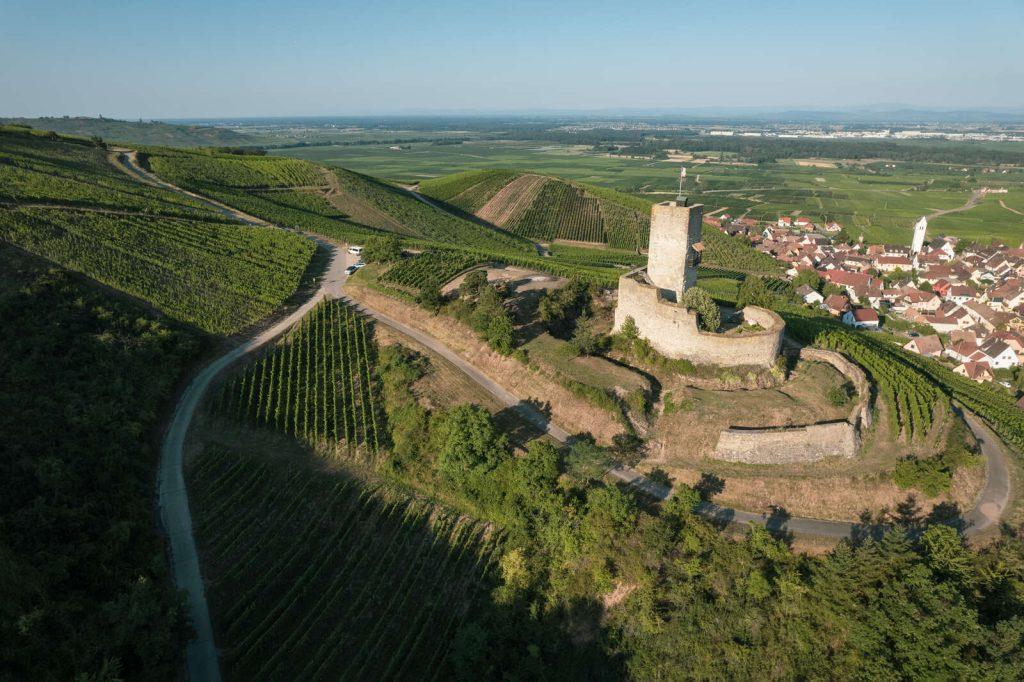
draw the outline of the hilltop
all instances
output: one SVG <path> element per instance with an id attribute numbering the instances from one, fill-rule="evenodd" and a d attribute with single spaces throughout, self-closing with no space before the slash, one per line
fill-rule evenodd
<path id="1" fill-rule="evenodd" d="M 425 181 L 420 184 L 420 192 L 427 196 L 447 203 L 516 234 L 540 241 L 566 240 L 606 244 L 614 248 L 636 249 L 646 243 L 649 226 L 650 201 L 616 191 L 543 174 L 511 170 L 487 170 L 464 172 Z"/>
<path id="2" fill-rule="evenodd" d="M 46 117 L 42 118 L 0 118 L 0 125 L 10 125 L 25 126 L 40 130 L 53 131 L 61 134 L 88 137 L 98 136 L 110 142 L 179 147 L 252 145 L 257 142 L 256 138 L 223 128 L 207 126 L 170 124 L 158 121 L 130 121 L 104 118 L 82 117 Z"/>

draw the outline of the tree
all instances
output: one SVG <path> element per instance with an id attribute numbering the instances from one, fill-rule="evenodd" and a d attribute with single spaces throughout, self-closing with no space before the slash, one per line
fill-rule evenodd
<path id="1" fill-rule="evenodd" d="M 577 320 L 576 327 L 570 342 L 571 346 L 581 355 L 592 355 L 597 353 L 601 347 L 601 336 L 595 331 L 594 327 L 593 318 L 584 315 Z"/>
<path id="2" fill-rule="evenodd" d="M 454 487 L 471 493 L 477 491 L 482 478 L 509 455 L 507 438 L 500 430 L 487 410 L 477 405 L 466 404 L 455 407 L 435 417 L 432 424 L 432 440 L 437 452 L 437 468 L 443 479 Z"/>
<path id="3" fill-rule="evenodd" d="M 620 335 L 631 344 L 637 340 L 640 336 L 638 328 L 634 318 L 631 316 L 627 316 L 620 329 Z"/>
<path id="4" fill-rule="evenodd" d="M 466 275 L 459 287 L 459 296 L 464 297 L 475 298 L 479 296 L 482 289 L 488 284 L 487 275 L 486 270 L 474 270 Z"/>
<path id="5" fill-rule="evenodd" d="M 578 317 L 590 312 L 591 295 L 588 285 L 579 279 L 572 279 L 564 287 L 546 292 L 538 304 L 538 312 L 540 321 L 544 324 L 552 335 L 565 338 L 573 328 L 573 324 Z"/>
<path id="6" fill-rule="evenodd" d="M 821 277 L 816 271 L 809 269 L 801 269 L 793 279 L 792 284 L 794 288 L 798 288 L 806 284 L 816 291 L 820 291 L 823 281 Z"/>
<path id="7" fill-rule="evenodd" d="M 399 260 L 402 256 L 401 242 L 396 235 L 381 235 L 368 238 L 361 253 L 361 257 L 364 262 L 371 263 L 387 263 Z"/>
<path id="8" fill-rule="evenodd" d="M 708 292 L 697 287 L 692 287 L 684 292 L 681 303 L 688 309 L 696 312 L 700 326 L 705 330 L 713 332 L 717 330 L 721 321 L 719 308 Z"/>
<path id="9" fill-rule="evenodd" d="M 507 355 L 511 354 L 515 346 L 514 333 L 514 327 L 511 319 L 507 311 L 506 312 L 503 307 L 500 311 L 496 311 L 491 317 L 486 330 L 486 339 L 491 348 L 503 355 Z"/>
<path id="10" fill-rule="evenodd" d="M 739 288 L 737 299 L 737 308 L 742 308 L 751 305 L 763 307 L 771 307 L 774 297 L 767 288 L 762 278 L 754 275 L 748 275 Z"/>
<path id="11" fill-rule="evenodd" d="M 444 300 L 439 287 L 437 283 L 433 281 L 427 281 L 421 288 L 417 300 L 420 305 L 431 312 L 437 312 L 440 308 Z"/>

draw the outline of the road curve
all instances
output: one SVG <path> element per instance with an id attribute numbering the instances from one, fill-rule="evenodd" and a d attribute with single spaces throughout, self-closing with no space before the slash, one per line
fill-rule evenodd
<path id="1" fill-rule="evenodd" d="M 177 588 L 187 593 L 190 618 L 196 635 L 187 645 L 186 657 L 189 679 L 195 682 L 220 681 L 219 662 L 192 525 L 188 496 L 183 470 L 183 448 L 190 424 L 201 399 L 217 375 L 243 356 L 258 349 L 287 331 L 324 297 L 340 297 L 345 279 L 346 258 L 344 252 L 326 241 L 314 239 L 331 251 L 331 262 L 314 295 L 291 314 L 211 362 L 195 375 L 179 399 L 162 443 L 157 483 L 160 518 L 170 546 L 172 572 Z M 160 179 L 139 165 L 134 152 L 122 152 L 115 158 L 123 169 L 138 180 L 193 197 L 225 214 L 253 225 L 266 226 L 266 222 L 177 187 Z"/>
<path id="2" fill-rule="evenodd" d="M 306 235 L 332 252 L 330 266 L 315 295 L 286 318 L 207 365 L 192 380 L 178 402 L 162 447 L 158 483 L 161 518 L 171 546 L 172 564 L 176 586 L 188 593 L 189 609 L 197 637 L 188 643 L 187 658 L 190 680 L 219 680 L 219 664 L 192 527 L 183 470 L 183 445 L 192 418 L 204 393 L 217 375 L 239 358 L 261 347 L 289 329 L 325 296 L 347 300 L 344 296 L 346 254 L 332 243 Z M 986 483 L 973 509 L 961 518 L 965 534 L 971 535 L 982 531 L 998 521 L 1009 500 L 1010 481 L 999 438 L 975 415 L 965 412 L 966 421 L 978 440 L 986 460 Z M 424 345 L 449 361 L 503 404 L 514 409 L 525 419 L 564 444 L 572 437 L 568 432 L 554 424 L 537 410 L 486 376 L 439 340 L 361 303 L 349 301 L 367 315 Z M 723 524 L 756 522 L 778 531 L 832 538 L 848 538 L 858 530 L 855 523 L 801 517 L 771 516 L 723 507 L 710 502 L 702 502 L 695 511 L 709 520 Z M 140 166 L 134 153 L 123 150 L 114 158 L 124 170 L 141 181 L 185 194 L 233 217 L 255 225 L 274 227 L 267 222 L 200 195 L 184 190 L 162 180 Z M 608 474 L 659 499 L 668 499 L 672 489 L 646 477 L 629 466 L 617 465 L 608 470 Z"/>

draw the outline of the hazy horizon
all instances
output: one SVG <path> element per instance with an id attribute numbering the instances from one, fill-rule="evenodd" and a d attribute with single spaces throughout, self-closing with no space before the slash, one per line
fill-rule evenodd
<path id="1" fill-rule="evenodd" d="M 317 1 L 298 3 L 229 0 L 212 5 L 191 0 L 169 5 L 123 1 L 95 5 L 62 1 L 7 0 L 0 38 L 0 116 L 102 115 L 109 118 L 168 120 L 241 118 L 475 114 L 483 115 L 641 111 L 685 112 L 705 110 L 842 111 L 882 107 L 956 111 L 1015 111 L 1024 109 L 1024 43 L 1017 34 L 1024 23 L 1024 3 L 1008 0 L 987 3 L 983 12 L 966 13 L 954 2 L 859 3 L 828 8 L 803 0 L 770 6 L 745 1 L 718 8 L 690 2 L 562 2 L 478 3 L 444 0 L 428 5 L 404 2 L 381 4 Z"/>

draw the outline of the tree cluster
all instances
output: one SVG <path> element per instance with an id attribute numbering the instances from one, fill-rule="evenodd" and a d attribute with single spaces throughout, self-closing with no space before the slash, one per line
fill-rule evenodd
<path id="1" fill-rule="evenodd" d="M 84 284 L 59 269 L 44 269 L 0 246 L 0 427 L 3 455 L 0 459 L 0 666 L 0 677 L 15 679 L 72 679 L 79 675 L 94 679 L 175 679 L 188 631 L 185 612 L 170 579 L 164 544 L 154 523 L 154 471 L 157 453 L 148 441 L 176 381 L 203 348 L 199 336 L 162 323 L 141 309 Z"/>

